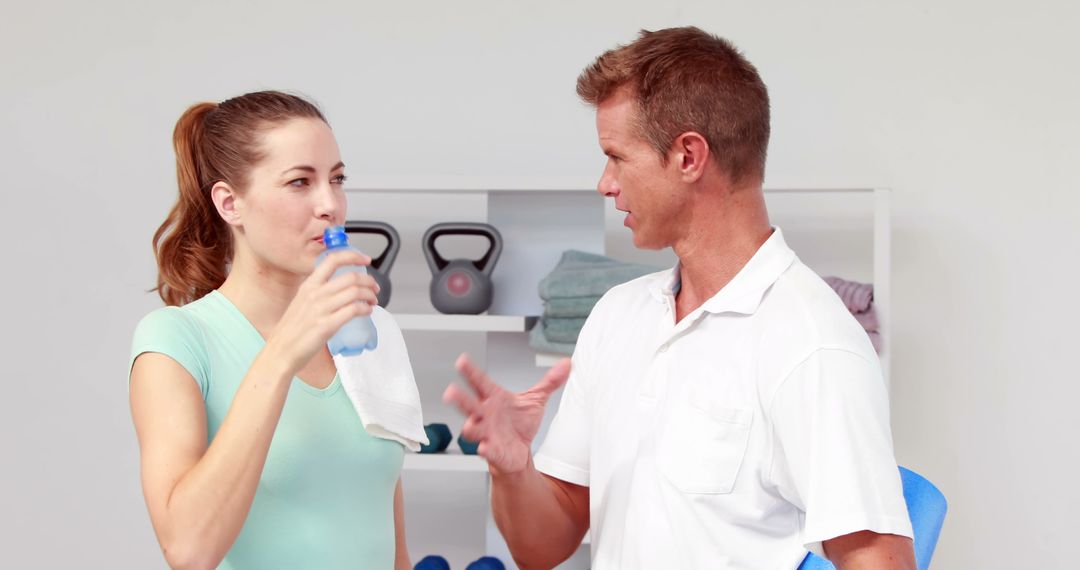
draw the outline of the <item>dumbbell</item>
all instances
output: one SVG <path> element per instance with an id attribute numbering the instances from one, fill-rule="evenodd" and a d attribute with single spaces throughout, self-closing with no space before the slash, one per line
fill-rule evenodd
<path id="1" fill-rule="evenodd" d="M 505 570 L 505 565 L 497 558 L 489 556 L 484 556 L 466 566 L 466 570 Z"/>
<path id="2" fill-rule="evenodd" d="M 459 435 L 457 439 L 460 448 L 464 454 L 469 455 L 476 455 L 478 450 L 479 443 L 467 439 Z"/>
<path id="3" fill-rule="evenodd" d="M 480 314 L 490 307 L 493 297 L 492 272 L 502 250 L 502 239 L 500 234 L 492 225 L 480 223 L 440 223 L 428 228 L 422 240 L 422 248 L 433 277 L 430 287 L 430 298 L 435 309 L 444 314 Z M 461 259 L 447 260 L 440 255 L 435 246 L 435 240 L 444 235 L 475 235 L 485 237 L 489 240 L 489 250 L 479 260 Z"/>
<path id="4" fill-rule="evenodd" d="M 449 562 L 441 556 L 435 555 L 427 555 L 414 566 L 414 570 L 450 570 Z"/>
<path id="5" fill-rule="evenodd" d="M 426 445 L 421 445 L 420 453 L 437 453 L 445 451 L 453 439 L 452 433 L 447 425 L 442 423 L 433 423 L 425 426 L 425 432 L 430 443 Z"/>
<path id="6" fill-rule="evenodd" d="M 347 221 L 345 225 L 346 233 L 351 234 L 377 234 L 388 240 L 385 249 L 378 256 L 372 255 L 372 261 L 368 271 L 378 283 L 380 289 L 377 295 L 379 306 L 386 308 L 390 300 L 391 294 L 391 282 L 389 278 L 389 273 L 395 261 L 400 248 L 400 238 L 398 232 L 391 226 L 383 222 L 373 221 Z"/>

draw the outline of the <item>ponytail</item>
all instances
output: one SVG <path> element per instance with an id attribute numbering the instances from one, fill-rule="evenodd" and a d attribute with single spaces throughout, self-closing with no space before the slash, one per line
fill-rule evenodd
<path id="1" fill-rule="evenodd" d="M 173 135 L 173 140 L 176 157 L 179 198 L 165 220 L 155 233 L 152 241 L 159 270 L 156 290 L 167 305 L 182 305 L 202 297 L 222 284 L 226 276 L 226 266 L 231 254 L 231 237 L 227 226 L 217 213 L 209 194 L 213 181 L 204 155 L 205 125 L 207 116 L 218 107 L 212 103 L 200 103 L 190 107 L 177 122 Z"/>

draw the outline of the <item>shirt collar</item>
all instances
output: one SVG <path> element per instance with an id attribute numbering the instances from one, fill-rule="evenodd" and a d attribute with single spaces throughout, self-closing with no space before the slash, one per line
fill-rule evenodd
<path id="1" fill-rule="evenodd" d="M 754 314 L 767 291 L 792 263 L 796 258 L 794 251 L 788 247 L 779 228 L 773 227 L 774 231 L 730 282 L 703 304 L 702 310 L 712 313 L 725 313 Z M 657 300 L 663 302 L 677 294 L 680 287 L 680 269 L 681 263 L 677 263 L 672 269 L 659 273 L 649 286 L 650 293 Z"/>

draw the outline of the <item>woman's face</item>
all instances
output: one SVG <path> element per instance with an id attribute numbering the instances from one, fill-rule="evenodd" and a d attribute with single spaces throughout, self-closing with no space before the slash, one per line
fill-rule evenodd
<path id="1" fill-rule="evenodd" d="M 261 144 L 262 159 L 250 172 L 248 189 L 235 197 L 238 236 L 237 255 L 243 247 L 255 256 L 259 268 L 279 270 L 303 276 L 312 272 L 316 257 L 325 249 L 322 240 L 323 232 L 328 226 L 345 224 L 346 202 L 343 186 L 345 180 L 344 167 L 336 141 L 329 126 L 319 119 L 302 118 L 290 120 L 263 133 Z"/>

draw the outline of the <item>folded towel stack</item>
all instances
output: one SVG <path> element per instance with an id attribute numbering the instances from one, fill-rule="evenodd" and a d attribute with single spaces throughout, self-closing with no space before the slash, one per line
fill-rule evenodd
<path id="1" fill-rule="evenodd" d="M 838 294 L 845 305 L 867 333 L 876 351 L 880 353 L 882 346 L 882 341 L 879 330 L 880 325 L 873 307 L 873 285 L 844 280 L 838 277 L 824 277 L 825 282 Z"/>
<path id="2" fill-rule="evenodd" d="M 539 284 L 539 294 L 544 303 L 544 311 L 542 317 L 531 332 L 530 343 L 533 348 L 541 352 L 572 354 L 580 331 L 592 309 L 602 295 L 614 286 L 641 276 L 658 271 L 658 268 L 622 262 L 601 255 L 574 250 L 564 252 L 556 267 Z"/>

